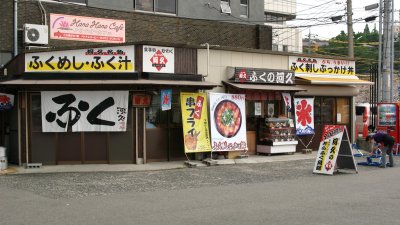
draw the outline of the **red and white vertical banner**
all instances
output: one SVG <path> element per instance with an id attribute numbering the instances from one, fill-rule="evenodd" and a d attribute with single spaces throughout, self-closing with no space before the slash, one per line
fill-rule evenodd
<path id="1" fill-rule="evenodd" d="M 6 94 L 4 93 L 0 93 L 0 111 L 7 110 L 9 110 L 13 107 L 14 103 L 14 95 Z"/>
<path id="2" fill-rule="evenodd" d="M 295 113 L 296 127 L 296 135 L 306 135 L 313 134 L 315 133 L 314 122 L 314 98 L 294 98 Z"/>
<path id="3" fill-rule="evenodd" d="M 292 106 L 292 99 L 290 93 L 282 93 L 282 96 L 284 100 L 287 111 L 290 111 Z"/>
<path id="4" fill-rule="evenodd" d="M 210 101 L 210 111 L 211 135 L 212 151 L 228 151 L 247 150 L 245 106 L 245 95 L 241 94 L 209 93 Z"/>

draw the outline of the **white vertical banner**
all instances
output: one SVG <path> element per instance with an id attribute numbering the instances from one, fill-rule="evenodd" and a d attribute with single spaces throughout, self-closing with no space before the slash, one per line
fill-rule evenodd
<path id="1" fill-rule="evenodd" d="M 261 108 L 261 102 L 255 102 L 254 104 L 255 110 L 254 115 L 256 116 L 260 116 L 262 115 Z"/>
<path id="2" fill-rule="evenodd" d="M 295 115 L 296 129 L 296 135 L 306 135 L 313 134 L 315 133 L 314 122 L 314 98 L 294 98 Z"/>
<path id="3" fill-rule="evenodd" d="M 100 132 L 109 132 L 126 131 L 128 112 L 129 91 L 42 91 L 41 96 L 42 126 L 42 132 L 66 132 L 70 127 L 73 132 L 91 131 Z"/>
<path id="4" fill-rule="evenodd" d="M 241 94 L 210 93 L 209 92 L 210 104 L 211 135 L 212 151 L 228 151 L 247 150 L 245 106 L 245 95 Z"/>

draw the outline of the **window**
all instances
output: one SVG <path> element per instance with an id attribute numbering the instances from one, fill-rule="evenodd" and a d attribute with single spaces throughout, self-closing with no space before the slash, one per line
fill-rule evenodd
<path id="1" fill-rule="evenodd" d="M 155 0 L 155 11 L 158 12 L 174 14 L 176 14 L 176 1 L 174 0 Z"/>
<path id="2" fill-rule="evenodd" d="M 154 9 L 153 0 L 136 0 L 135 3 L 135 9 L 140 10 L 149 11 L 153 11 Z"/>
<path id="3" fill-rule="evenodd" d="M 152 101 L 150 107 L 146 109 L 146 129 L 159 128 L 167 128 L 168 124 L 177 125 L 181 125 L 182 122 L 179 93 L 173 92 L 172 96 L 171 105 L 171 110 L 163 111 L 161 109 L 161 99 L 159 94 L 152 96 Z"/>
<path id="4" fill-rule="evenodd" d="M 288 46 L 287 45 L 283 45 L 282 48 L 283 53 L 284 52 L 288 52 Z"/>
<path id="5" fill-rule="evenodd" d="M 230 1 L 228 0 L 221 0 L 221 12 L 225 14 L 231 14 Z"/>
<path id="6" fill-rule="evenodd" d="M 350 99 L 341 97 L 315 97 L 314 104 L 314 112 L 315 124 L 323 125 L 324 124 L 337 124 L 350 125 Z"/>
<path id="7" fill-rule="evenodd" d="M 87 5 L 87 0 L 54 0 L 52 1 L 62 2 L 71 3 L 75 3 Z"/>
<path id="8" fill-rule="evenodd" d="M 278 45 L 274 44 L 272 44 L 272 51 L 278 51 Z"/>
<path id="9" fill-rule="evenodd" d="M 248 11 L 249 9 L 248 4 L 249 4 L 248 0 L 240 0 L 240 17 L 248 18 L 249 17 L 249 13 Z"/>
<path id="10" fill-rule="evenodd" d="M 158 12 L 163 13 L 176 14 L 176 0 L 136 0 L 135 3 L 135 9 L 140 10 L 152 12 Z"/>

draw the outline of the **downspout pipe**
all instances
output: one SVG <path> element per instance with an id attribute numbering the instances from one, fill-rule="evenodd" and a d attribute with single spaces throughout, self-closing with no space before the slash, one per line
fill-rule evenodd
<path id="1" fill-rule="evenodd" d="M 205 46 L 207 50 L 207 74 L 205 75 L 203 75 L 203 80 L 204 82 L 205 78 L 209 76 L 209 69 L 210 53 L 210 47 L 221 47 L 218 45 L 211 45 L 208 43 L 204 43 L 199 45 L 204 47 Z"/>
<path id="2" fill-rule="evenodd" d="M 18 55 L 18 1 L 16 0 L 14 0 L 14 38 L 13 55 L 14 57 Z"/>

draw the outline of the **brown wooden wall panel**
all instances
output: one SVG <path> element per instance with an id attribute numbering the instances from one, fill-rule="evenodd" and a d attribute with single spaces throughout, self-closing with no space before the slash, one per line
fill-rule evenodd
<path id="1" fill-rule="evenodd" d="M 180 74 L 197 74 L 197 49 L 185 48 L 175 48 L 175 73 Z"/>
<path id="2" fill-rule="evenodd" d="M 146 132 L 146 142 L 147 150 L 146 154 L 148 163 L 149 162 L 154 161 L 166 161 L 168 158 L 168 151 L 167 153 L 168 145 L 168 130 L 163 128 L 155 128 L 153 129 L 147 129 Z"/>
<path id="3" fill-rule="evenodd" d="M 31 143 L 31 149 L 30 147 L 31 154 L 31 162 L 34 163 L 43 163 L 43 165 L 52 165 L 56 164 L 56 142 L 55 135 L 56 134 L 52 133 L 32 132 Z"/>
<path id="4" fill-rule="evenodd" d="M 142 72 L 143 70 L 143 45 L 135 45 L 135 71 L 139 71 Z"/>
<path id="5" fill-rule="evenodd" d="M 105 163 L 108 162 L 108 156 L 107 152 L 108 150 L 108 146 L 107 139 L 108 141 L 107 132 L 85 132 L 84 135 L 84 161 L 85 163 L 96 162 L 96 163 L 101 162 Z"/>
<path id="6" fill-rule="evenodd" d="M 81 133 L 75 133 L 70 132 L 66 133 L 58 133 L 58 140 L 57 147 L 58 145 L 57 159 L 58 163 L 62 164 L 69 163 L 78 163 L 82 161 L 81 142 Z"/>
<path id="7" fill-rule="evenodd" d="M 109 139 L 109 159 L 110 163 L 132 163 L 135 161 L 134 156 L 133 135 L 131 131 L 126 131 L 128 132 L 110 132 Z"/>

